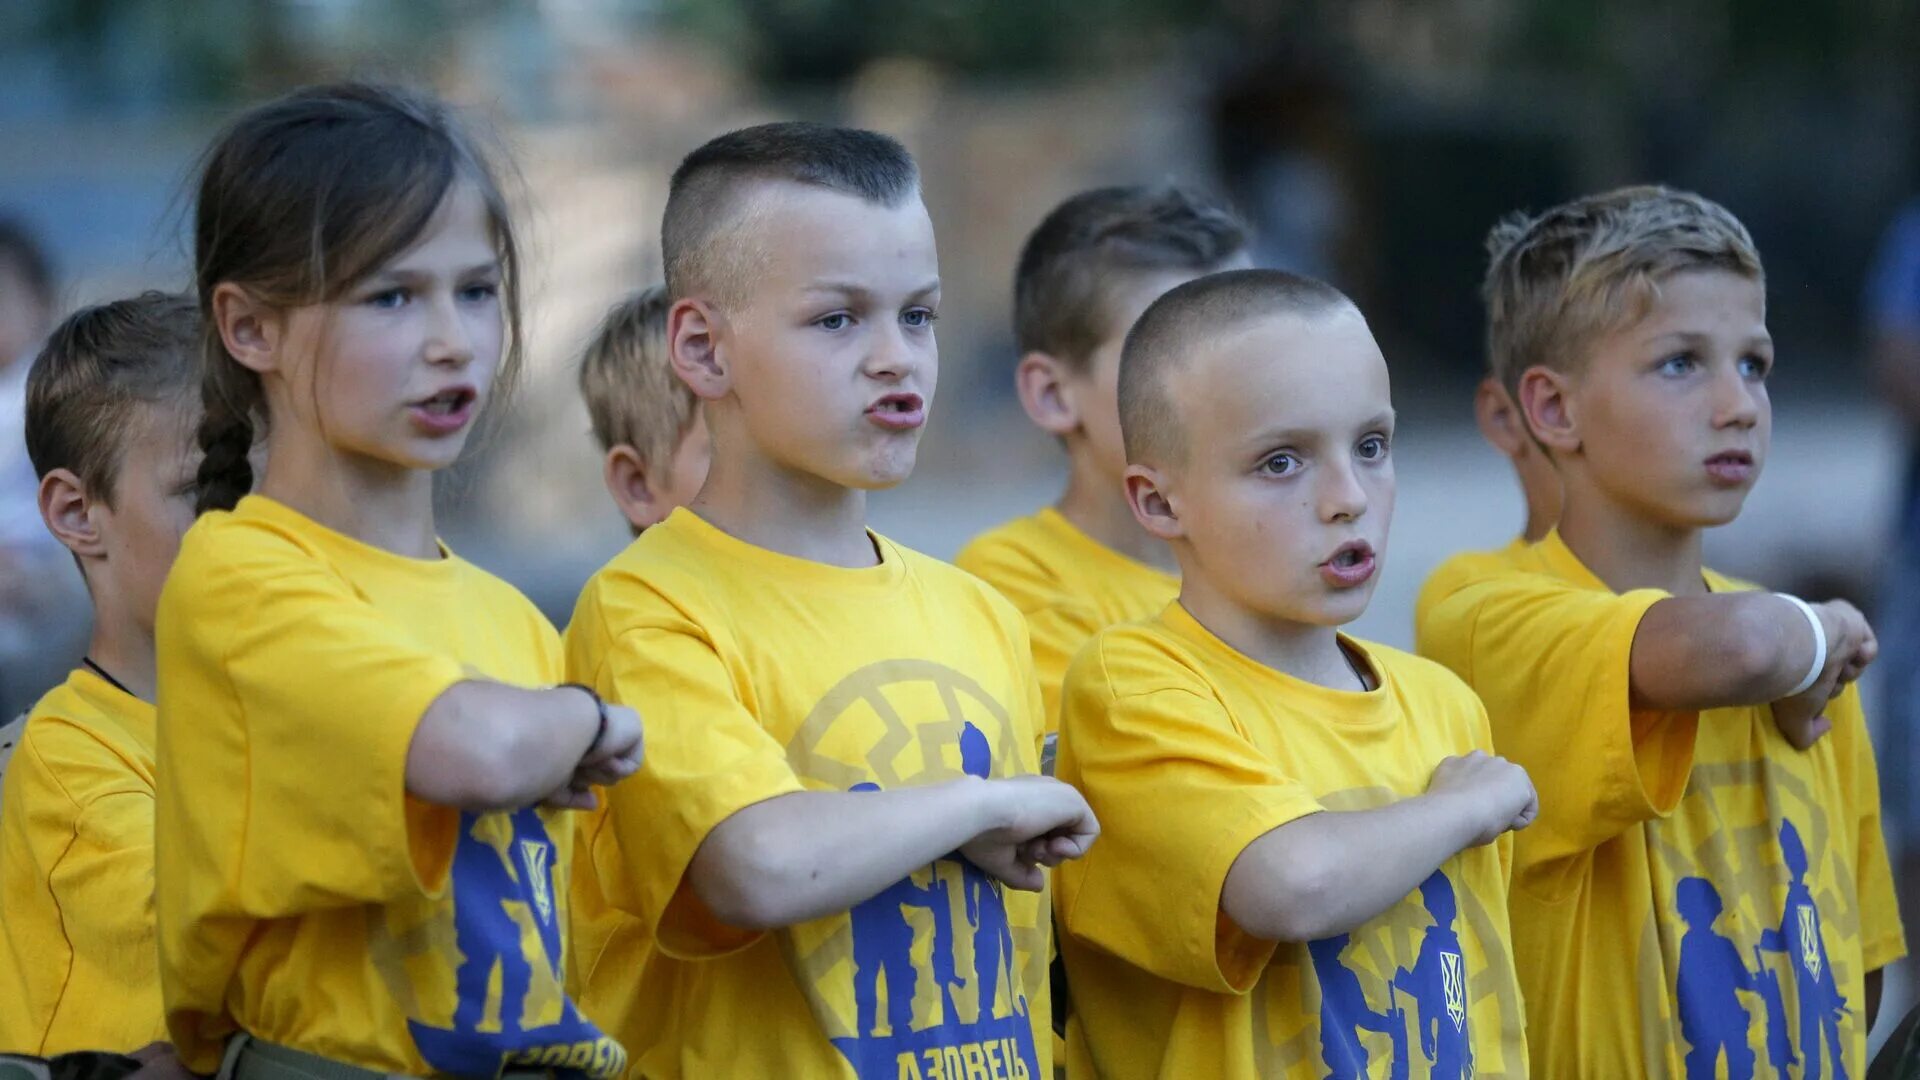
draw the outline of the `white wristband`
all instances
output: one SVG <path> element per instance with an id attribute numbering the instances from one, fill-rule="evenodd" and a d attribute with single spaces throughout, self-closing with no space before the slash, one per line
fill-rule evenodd
<path id="1" fill-rule="evenodd" d="M 1812 629 L 1814 641 L 1814 655 L 1809 670 L 1800 682 L 1782 697 L 1789 698 L 1797 696 L 1807 691 L 1817 682 L 1824 669 L 1828 657 L 1829 645 L 1824 626 L 1819 616 L 1807 602 L 1791 594 L 1775 593 L 1778 598 L 1791 602 L 1805 615 Z"/>

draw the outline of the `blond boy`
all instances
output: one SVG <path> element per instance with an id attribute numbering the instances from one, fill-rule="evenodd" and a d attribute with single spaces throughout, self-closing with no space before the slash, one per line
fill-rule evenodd
<path id="1" fill-rule="evenodd" d="M 653 285 L 610 308 L 587 347 L 580 366 L 579 385 L 603 459 L 603 483 L 635 534 L 665 519 L 672 510 L 692 500 L 705 480 L 710 458 L 709 438 L 696 396 L 673 372 L 666 353 L 667 294 L 664 285 Z"/>
<path id="2" fill-rule="evenodd" d="M 894 140 L 866 131 L 785 122 L 730 132 L 695 150 L 675 172 L 663 225 L 672 365 L 703 402 L 714 448 L 710 473 L 696 500 L 647 531 L 588 583 L 567 634 L 570 673 L 615 700 L 648 703 L 648 768 L 608 794 L 608 828 L 593 842 L 591 860 L 613 906 L 639 921 L 654 943 L 638 994 L 643 1016 L 605 1018 L 620 1031 L 637 1031 L 633 1067 L 647 1077 L 734 1075 L 850 1078 L 985 1075 L 1038 1079 L 1049 1067 L 1044 868 L 1083 852 L 1098 828 L 1074 789 L 1036 774 L 1041 717 L 1025 629 L 1017 611 L 973 577 L 896 545 L 866 528 L 866 493 L 906 479 L 935 395 L 940 271 L 914 162 Z"/>
<path id="3" fill-rule="evenodd" d="M 189 298 L 150 293 L 78 312 L 56 329 L 29 372 L 25 440 L 39 480 L 39 507 L 48 531 L 73 554 L 91 598 L 94 622 L 86 659 L 35 706 L 6 773 L 0 817 L 0 1052 L 48 1056 L 83 1050 L 131 1052 L 165 1039 L 153 918 L 155 608 L 180 538 L 193 519 L 200 317 Z"/>
<path id="4" fill-rule="evenodd" d="M 1767 458 L 1772 417 L 1766 381 L 1774 363 L 1760 259 L 1744 227 L 1725 209 L 1694 194 L 1639 186 L 1591 196 L 1495 228 L 1487 287 L 1492 364 L 1560 478 L 1564 497 L 1558 528 L 1506 564 L 1462 564 L 1430 583 L 1418 628 L 1419 649 L 1465 677 L 1486 702 L 1498 746 L 1532 771 L 1542 792 L 1540 821 L 1515 843 L 1513 922 L 1535 1070 L 1546 1076 L 1654 1077 L 1776 1074 L 1861 1076 L 1882 966 L 1905 953 L 1880 827 L 1876 769 L 1852 682 L 1878 650 L 1869 627 L 1851 606 L 1768 594 L 1702 566 L 1701 534 L 1735 518 Z"/>
<path id="5" fill-rule="evenodd" d="M 1179 591 L 1171 555 L 1164 544 L 1139 528 L 1127 507 L 1120 478 L 1126 464 L 1115 397 L 1122 341 L 1146 305 L 1176 285 L 1216 270 L 1245 265 L 1248 230 L 1230 211 L 1202 194 L 1179 186 L 1121 186 L 1087 190 L 1066 200 L 1047 215 L 1026 241 L 1016 270 L 1014 323 L 1021 355 L 1014 378 L 1022 406 L 1036 425 L 1059 440 L 1069 463 L 1065 490 L 1054 505 L 981 534 L 960 552 L 955 563 L 1001 590 L 1027 617 L 1050 733 L 1057 724 L 1060 687 L 1069 663 L 1095 630 L 1157 613 Z"/>
<path id="6" fill-rule="evenodd" d="M 1535 795 L 1524 771 L 1494 756 L 1484 713 L 1464 684 L 1436 664 L 1338 632 L 1365 611 L 1385 555 L 1394 499 L 1393 416 L 1387 367 L 1362 315 L 1332 286 L 1278 271 L 1243 269 L 1182 284 L 1151 305 L 1127 337 L 1118 384 L 1129 502 L 1141 527 L 1171 547 L 1182 570 L 1181 596 L 1155 619 L 1100 631 L 1071 667 L 1065 686 L 1058 775 L 1083 789 L 1105 829 L 1100 845 L 1058 871 L 1057 909 L 1078 1024 L 1069 1041 L 1069 1075 L 1111 1077 L 1527 1077 L 1523 1014 L 1506 924 L 1508 831 L 1529 824 Z"/>

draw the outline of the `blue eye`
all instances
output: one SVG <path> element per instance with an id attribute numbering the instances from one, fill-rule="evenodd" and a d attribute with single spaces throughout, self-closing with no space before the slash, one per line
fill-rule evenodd
<path id="1" fill-rule="evenodd" d="M 937 314 L 930 309 L 922 308 L 915 308 L 903 313 L 902 319 L 908 326 L 916 328 L 924 328 L 932 325 L 938 318 Z"/>
<path id="2" fill-rule="evenodd" d="M 1764 358 L 1750 355 L 1742 358 L 1739 362 L 1740 371 L 1743 377 L 1758 380 L 1764 380 L 1770 372 L 1771 366 L 1770 361 Z"/>
<path id="3" fill-rule="evenodd" d="M 1357 448 L 1359 455 L 1363 460 L 1374 461 L 1383 459 L 1388 455 L 1389 447 L 1388 441 L 1384 436 L 1372 435 L 1363 439 Z"/>
<path id="4" fill-rule="evenodd" d="M 1661 374 L 1677 376 L 1690 373 L 1698 367 L 1698 360 L 1690 353 L 1683 353 L 1668 358 L 1660 363 L 1657 369 Z"/>
<path id="5" fill-rule="evenodd" d="M 837 332 L 846 328 L 851 324 L 851 316 L 841 312 L 837 312 L 817 319 L 815 325 L 829 332 Z"/>
<path id="6" fill-rule="evenodd" d="M 410 299 L 410 295 L 406 289 L 400 288 L 394 288 L 378 292 L 366 298 L 365 303 L 369 306 L 380 309 L 393 309 L 402 306 Z"/>
<path id="7" fill-rule="evenodd" d="M 498 295 L 499 288 L 497 284 L 489 282 L 469 285 L 463 288 L 460 293 L 461 299 L 468 302 L 483 302 Z"/>
<path id="8" fill-rule="evenodd" d="M 1293 454 L 1283 452 L 1274 454 L 1263 460 L 1258 469 L 1264 474 L 1276 476 L 1289 475 L 1298 470 L 1300 462 Z"/>

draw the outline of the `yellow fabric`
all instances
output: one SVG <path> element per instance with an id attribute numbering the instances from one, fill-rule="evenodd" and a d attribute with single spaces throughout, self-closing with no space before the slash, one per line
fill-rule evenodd
<path id="1" fill-rule="evenodd" d="M 852 911 L 757 936 L 721 927 L 684 886 L 685 871 L 709 830 L 743 807 L 798 790 L 892 789 L 979 775 L 1002 777 L 1036 772 L 1038 695 L 1020 615 L 1001 597 L 965 573 L 875 536 L 880 565 L 848 570 L 788 557 L 734 539 L 686 510 L 647 531 L 589 582 L 567 632 L 568 672 L 647 715 L 648 749 L 641 773 L 609 791 L 608 822 L 592 846 L 594 873 L 610 904 L 639 923 L 630 953 L 604 949 L 588 982 L 588 1009 L 600 1008 L 602 980 L 626 979 L 644 962 L 644 986 L 610 992 L 641 1003 L 637 1015 L 605 1016 L 634 1049 L 636 1075 L 663 1078 L 729 1076 L 1042 1079 L 1051 1070 L 1046 969 L 1050 932 L 1043 895 L 1004 890 L 958 858 L 940 859 Z"/>
<path id="2" fill-rule="evenodd" d="M 546 809 L 474 814 L 421 803 L 405 795 L 406 753 L 419 720 L 440 693 L 472 676 L 525 686 L 553 685 L 563 674 L 559 637 L 542 615 L 513 588 L 456 557 L 412 560 L 361 544 L 264 497 L 252 496 L 231 513 L 206 514 L 188 531 L 158 607 L 159 717 L 156 895 L 161 975 L 171 1032 L 188 1067 L 207 1074 L 219 1066 L 223 1040 L 238 1028 L 275 1043 L 377 1071 L 492 1075 L 507 1063 L 537 1061 L 610 1077 L 625 1064 L 622 1049 L 581 1018 L 561 990 L 573 815 Z"/>
<path id="3" fill-rule="evenodd" d="M 955 564 L 994 586 L 1027 617 L 1034 663 L 1042 691 L 1046 732 L 1057 732 L 1062 684 L 1072 660 L 1097 631 L 1112 625 L 1149 618 L 1165 607 L 1179 592 L 1179 577 L 1128 557 L 1094 540 L 1052 507 L 1007 523 L 976 537 L 956 556 Z"/>
<path id="4" fill-rule="evenodd" d="M 1275 828 L 1320 810 L 1361 811 L 1422 793 L 1442 758 L 1491 746 L 1485 715 L 1468 690 L 1439 666 L 1382 646 L 1346 640 L 1368 660 L 1381 685 L 1371 692 L 1339 691 L 1306 683 L 1252 661 L 1215 637 L 1175 602 L 1157 620 L 1106 629 L 1077 660 L 1067 679 L 1059 762 L 1061 778 L 1082 788 L 1104 827 L 1089 855 L 1055 871 L 1062 948 L 1073 988 L 1076 1027 L 1069 1035 L 1069 1076 L 1207 1078 L 1472 1075 L 1488 1079 L 1526 1077 L 1522 1007 L 1506 925 L 1508 839 L 1457 854 L 1412 895 L 1342 940 L 1280 945 L 1247 935 L 1225 916 L 1218 901 L 1230 867 L 1251 842 Z"/>
<path id="5" fill-rule="evenodd" d="M 121 691 L 87 670 L 77 670 L 35 704 L 5 778 L 0 804 L 0 1003 L 0 1052 L 47 1056 L 83 1050 L 131 1051 L 165 1037 L 153 926 L 154 707 Z"/>
<path id="6" fill-rule="evenodd" d="M 1541 820 L 1517 837 L 1512 908 L 1516 953 L 1531 1014 L 1529 1037 L 1535 1069 L 1542 1076 L 1664 1077 L 1714 1074 L 1714 1059 L 1769 1075 L 1791 1055 L 1824 1063 L 1824 1075 L 1838 1075 L 1835 1046 L 1848 1077 L 1865 1073 L 1864 975 L 1905 953 L 1880 826 L 1877 775 L 1857 695 L 1851 688 L 1829 708 L 1835 730 L 1807 753 L 1796 752 L 1780 737 L 1766 707 L 1714 709 L 1697 714 L 1636 712 L 1629 707 L 1629 655 L 1640 618 L 1666 594 L 1650 589 L 1615 595 L 1554 534 L 1532 547 L 1451 560 L 1426 584 L 1418 613 L 1418 649 L 1466 678 L 1487 703 L 1498 748 L 1531 771 L 1541 798 Z M 1797 841 L 1811 866 L 1803 888 L 1785 852 Z M 1716 593 L 1752 588 L 1708 570 L 1705 581 Z M 1716 894 L 1724 913 L 1708 917 Z"/>

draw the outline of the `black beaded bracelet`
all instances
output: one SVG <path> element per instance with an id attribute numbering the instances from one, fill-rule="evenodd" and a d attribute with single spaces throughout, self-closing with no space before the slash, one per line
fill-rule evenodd
<path id="1" fill-rule="evenodd" d="M 606 733 L 609 723 L 609 717 L 606 702 L 592 687 L 576 682 L 561 683 L 560 688 L 571 688 L 579 690 L 589 696 L 596 708 L 598 719 L 598 729 L 595 737 L 588 747 L 589 753 L 600 744 Z"/>

